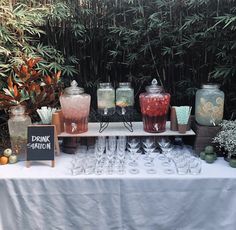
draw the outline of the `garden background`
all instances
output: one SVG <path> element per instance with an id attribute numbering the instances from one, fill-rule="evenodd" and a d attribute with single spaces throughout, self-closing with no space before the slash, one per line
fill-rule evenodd
<path id="1" fill-rule="evenodd" d="M 135 120 L 140 119 L 138 97 L 154 77 L 171 95 L 171 105 L 188 105 L 193 106 L 192 114 L 194 114 L 195 93 L 202 83 L 211 82 L 219 83 L 226 96 L 224 118 L 235 118 L 236 104 L 236 0 L 76 0 L 56 0 L 26 1 L 0 0 L 0 92 L 9 86 L 8 76 L 15 76 L 14 68 L 25 63 L 25 59 L 41 57 L 42 61 L 37 64 L 37 70 L 41 72 L 46 76 L 61 71 L 60 89 L 67 87 L 72 79 L 78 80 L 79 86 L 85 87 L 85 91 L 92 95 L 91 115 L 90 120 L 96 120 L 96 91 L 99 82 L 112 82 L 113 86 L 117 87 L 119 82 L 130 81 L 135 90 L 136 103 L 135 107 L 137 112 L 134 116 Z M 51 101 L 43 100 L 39 102 L 34 92 L 27 96 L 23 91 L 21 97 L 30 97 L 34 108 L 49 104 L 58 105 L 58 95 Z M 1 104 L 1 144 L 6 138 L 7 127 L 6 122 L 8 118 L 7 107 Z M 5 100 L 0 98 L 0 102 Z"/>

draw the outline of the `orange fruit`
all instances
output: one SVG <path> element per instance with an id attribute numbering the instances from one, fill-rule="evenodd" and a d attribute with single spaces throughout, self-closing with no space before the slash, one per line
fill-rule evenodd
<path id="1" fill-rule="evenodd" d="M 116 105 L 120 107 L 125 107 L 129 105 L 125 102 L 121 101 L 117 101 L 116 104 Z"/>
<path id="2" fill-rule="evenodd" d="M 0 164 L 3 165 L 7 164 L 8 162 L 8 157 L 4 156 L 1 156 L 0 159 Z"/>

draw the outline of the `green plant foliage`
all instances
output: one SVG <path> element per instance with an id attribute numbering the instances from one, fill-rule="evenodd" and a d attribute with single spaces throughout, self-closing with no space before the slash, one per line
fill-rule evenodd
<path id="1" fill-rule="evenodd" d="M 77 72 L 73 66 L 66 60 L 61 51 L 57 50 L 53 44 L 43 45 L 40 41 L 43 35 L 46 35 L 45 26 L 49 20 L 65 20 L 65 9 L 59 3 L 55 5 L 45 6 L 28 1 L 23 1 L 16 4 L 12 5 L 10 1 L 1 1 L 0 10 L 0 82 L 5 82 L 5 78 L 11 74 L 14 66 L 18 66 L 24 63 L 24 58 L 33 58 L 40 57 L 44 59 L 37 68 L 47 75 L 49 71 L 55 73 L 61 69 L 64 76 L 71 76 Z"/>
<path id="2" fill-rule="evenodd" d="M 70 56 L 74 56 L 77 70 L 79 73 L 78 82 L 95 96 L 96 86 L 99 81 L 111 81 L 115 87 L 119 81 L 131 81 L 135 89 L 137 99 L 140 92 L 144 90 L 144 86 L 150 83 L 152 78 L 157 78 L 159 83 L 172 94 L 171 105 L 194 105 L 195 93 L 202 83 L 212 81 L 222 84 L 222 88 L 226 94 L 225 116 L 229 117 L 236 112 L 236 85 L 235 81 L 236 67 L 236 1 L 232 0 L 140 0 L 83 0 L 79 1 L 69 0 L 50 0 L 51 5 L 47 14 L 47 24 L 43 28 L 47 35 L 42 34 L 40 39 L 46 46 L 52 46 L 61 52 L 66 63 Z M 76 77 L 76 73 L 68 67 L 65 74 Z M 59 60 L 56 65 L 53 60 L 50 68 L 58 69 L 61 64 Z M 4 47 L 1 52 L 9 53 L 8 47 Z M 5 41 L 9 40 L 9 35 L 5 35 Z M 2 28 L 0 34 L 6 34 Z M 38 35 L 37 29 L 34 34 Z M 95 107 L 96 100 L 93 101 Z"/>
<path id="3" fill-rule="evenodd" d="M 32 115 L 36 110 L 42 106 L 50 106 L 55 107 L 58 102 L 56 96 L 61 92 L 60 81 L 61 71 L 54 74 L 48 75 L 43 75 L 41 69 L 37 71 L 41 58 L 33 59 L 28 59 L 28 60 L 24 59 L 24 64 L 18 67 L 14 67 L 14 74 L 10 76 L 6 79 L 6 87 L 0 90 L 0 109 L 8 110 L 12 106 L 16 105 L 25 104 L 28 112 Z"/>

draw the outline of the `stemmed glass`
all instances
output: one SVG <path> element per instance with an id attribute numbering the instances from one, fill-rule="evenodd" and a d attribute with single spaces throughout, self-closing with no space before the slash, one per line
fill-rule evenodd
<path id="1" fill-rule="evenodd" d="M 117 148 L 117 154 L 116 154 L 119 161 L 118 169 L 118 173 L 120 174 L 124 174 L 125 172 L 124 166 L 125 160 L 125 150 L 121 149 L 123 150 L 118 150 Z"/>
<path id="2" fill-rule="evenodd" d="M 125 159 L 126 141 L 126 137 L 124 136 L 120 136 L 119 138 L 118 136 L 117 143 L 117 148 L 116 155 L 119 161 L 118 169 L 118 173 L 120 174 L 124 174 L 125 172 L 124 167 Z"/>
<path id="3" fill-rule="evenodd" d="M 133 167 L 128 171 L 133 174 L 137 174 L 139 173 L 139 169 L 137 167 L 138 165 L 137 160 L 141 154 L 142 153 L 138 146 L 135 148 L 129 148 L 130 156 L 131 160 L 132 161 L 128 164 Z"/>
<path id="4" fill-rule="evenodd" d="M 98 164 L 100 164 L 103 157 L 104 152 L 96 148 L 95 149 L 95 156 Z"/>
<path id="5" fill-rule="evenodd" d="M 143 148 L 145 152 L 146 157 L 145 160 L 148 161 L 143 164 L 147 167 L 151 167 L 152 165 L 151 159 L 152 160 L 150 156 L 152 152 L 154 152 L 156 149 L 157 148 L 153 145 L 148 148 L 144 147 Z"/>
<path id="6" fill-rule="evenodd" d="M 142 144 L 147 148 L 148 148 L 155 144 L 155 141 L 153 137 L 147 137 L 142 140 Z"/>
<path id="7" fill-rule="evenodd" d="M 168 158 L 168 153 L 173 149 L 173 145 L 172 145 L 170 140 L 168 139 L 170 138 L 163 138 L 163 137 L 158 140 L 158 144 L 160 147 L 162 151 L 162 153 L 159 157 L 160 160 L 164 161 L 163 164 L 163 166 L 169 166 L 170 160 L 169 156 Z"/>
<path id="8" fill-rule="evenodd" d="M 130 161 L 129 165 L 134 167 L 138 165 L 137 164 L 136 159 L 137 161 L 136 156 L 137 158 L 137 153 L 139 150 L 139 146 L 137 146 L 133 148 L 129 147 L 128 149 L 130 154 L 129 154 L 131 159 L 131 163 Z"/>
<path id="9" fill-rule="evenodd" d="M 130 137 L 129 136 L 128 141 L 127 143 L 130 148 L 134 148 L 140 145 L 140 141 L 139 138 L 135 137 Z"/>
<path id="10" fill-rule="evenodd" d="M 108 174 L 113 174 L 113 160 L 115 155 L 116 147 L 116 137 L 111 136 L 108 139 L 107 143 L 106 141 L 106 154 L 108 162 Z"/>
<path id="11" fill-rule="evenodd" d="M 125 151 L 126 147 L 126 137 L 124 136 L 120 136 L 119 138 L 118 136 L 117 143 L 117 150 Z"/>
<path id="12" fill-rule="evenodd" d="M 136 161 L 138 157 L 138 154 L 140 154 L 140 152 L 138 153 L 139 148 L 140 150 L 140 142 L 139 138 L 135 137 L 129 137 L 128 139 L 127 148 L 130 154 L 129 155 L 130 160 L 131 158 L 131 162 L 128 164 L 133 167 L 135 167 L 130 170 L 129 171 L 130 173 L 135 174 L 139 173 L 139 170 L 136 168 L 134 168 L 137 166 L 137 162 Z"/>
<path id="13" fill-rule="evenodd" d="M 97 161 L 96 164 L 96 171 L 95 169 L 96 174 L 101 175 L 103 171 L 102 163 L 102 159 L 104 154 L 104 152 L 103 148 L 98 147 L 98 141 L 95 145 L 95 156 Z"/>
<path id="14" fill-rule="evenodd" d="M 108 162 L 107 171 L 108 169 L 108 174 L 113 174 L 113 164 L 112 160 L 113 162 L 114 152 L 108 149 L 106 151 L 106 154 Z"/>
<path id="15" fill-rule="evenodd" d="M 145 155 L 144 160 L 150 161 L 149 154 L 152 151 L 156 148 L 155 142 L 153 137 L 146 137 L 148 138 L 144 138 L 142 142 L 143 148 L 145 152 Z"/>
<path id="16" fill-rule="evenodd" d="M 174 162 L 172 158 L 175 157 L 176 154 L 173 152 L 172 154 L 173 147 L 174 147 L 171 143 L 170 139 L 166 137 L 160 137 L 158 141 L 158 145 L 159 145 L 162 151 L 162 155 L 161 153 L 158 159 L 162 161 L 162 166 L 168 167 L 164 169 L 164 172 L 167 174 L 171 174 L 175 173 L 175 167 Z"/>
<path id="17" fill-rule="evenodd" d="M 115 152 L 116 149 L 117 139 L 115 136 L 109 136 L 108 141 L 108 147 L 110 151 Z"/>
<path id="18" fill-rule="evenodd" d="M 106 137 L 103 136 L 99 136 L 96 141 L 96 144 L 95 144 L 98 150 L 104 152 L 106 145 Z"/>
<path id="19" fill-rule="evenodd" d="M 149 162 L 150 164 L 148 165 L 152 168 L 147 169 L 147 173 L 150 174 L 156 174 L 157 172 L 155 168 L 154 170 L 154 162 L 153 162 L 154 160 L 160 152 L 160 150 L 156 149 L 152 151 L 149 153 L 150 162 Z"/>

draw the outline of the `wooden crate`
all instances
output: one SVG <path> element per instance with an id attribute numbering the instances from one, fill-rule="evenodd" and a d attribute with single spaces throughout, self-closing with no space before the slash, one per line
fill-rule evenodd
<path id="1" fill-rule="evenodd" d="M 208 145 L 214 145 L 212 146 L 216 145 L 212 143 L 212 139 L 216 136 L 220 129 L 220 126 L 203 126 L 196 123 L 198 122 L 194 121 L 192 124 L 192 128 L 196 135 L 194 143 L 194 148 L 197 153 L 199 153 L 204 150 L 204 148 Z"/>

